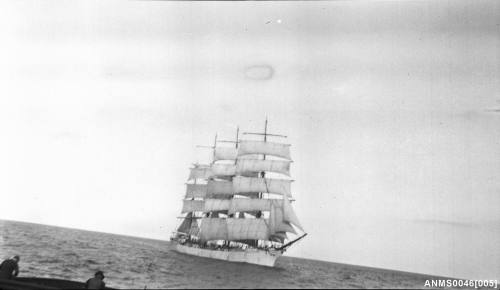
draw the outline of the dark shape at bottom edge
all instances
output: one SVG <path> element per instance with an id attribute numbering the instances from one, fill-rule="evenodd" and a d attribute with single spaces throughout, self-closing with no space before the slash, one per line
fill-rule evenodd
<path id="1" fill-rule="evenodd" d="M 17 277 L 10 280 L 0 279 L 0 290 L 28 290 L 51 289 L 85 289 L 85 283 L 81 282 L 61 279 L 46 278 L 28 277 Z M 105 289 L 114 289 L 112 288 L 106 287 Z"/>

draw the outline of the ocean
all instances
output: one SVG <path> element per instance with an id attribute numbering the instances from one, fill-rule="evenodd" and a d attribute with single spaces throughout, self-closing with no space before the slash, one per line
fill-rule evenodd
<path id="1" fill-rule="evenodd" d="M 294 288 L 423 288 L 427 279 L 438 278 L 425 275 L 297 258 L 284 256 L 279 258 L 274 268 L 245 264 L 232 263 L 181 254 L 170 250 L 168 241 L 149 239 L 28 223 L 0 220 L 0 258 L 4 259 L 15 254 L 21 255 L 19 276 L 30 276 L 66 279 L 85 282 L 97 269 L 105 272 L 107 286 L 119 288 Z"/>

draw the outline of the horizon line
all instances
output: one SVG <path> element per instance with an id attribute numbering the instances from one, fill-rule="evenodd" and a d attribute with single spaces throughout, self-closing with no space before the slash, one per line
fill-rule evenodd
<path id="1" fill-rule="evenodd" d="M 396 272 L 400 273 L 427 276 L 434 278 L 459 279 L 465 280 L 465 278 L 457 278 L 437 275 L 433 274 L 417 272 L 412 272 L 401 270 L 396 269 L 384 268 L 373 266 L 353 264 L 342 262 L 338 262 L 327 260 L 306 258 L 302 257 L 288 255 L 282 257 L 287 258 L 292 258 L 333 264 L 354 267 L 359 267 L 374 270 L 378 270 Z M 6 219 L 0 218 L 0 222 L 6 221 L 7 222 L 21 223 L 37 225 L 53 227 L 65 229 L 85 231 L 89 232 L 98 233 L 128 237 L 134 238 L 151 240 L 165 242 L 170 243 L 170 241 L 168 240 L 154 238 L 141 236 L 136 236 L 118 233 L 106 232 L 101 231 L 78 228 L 73 228 L 69 227 L 50 224 L 45 224 L 34 222 L 29 221 L 17 220 Z"/>

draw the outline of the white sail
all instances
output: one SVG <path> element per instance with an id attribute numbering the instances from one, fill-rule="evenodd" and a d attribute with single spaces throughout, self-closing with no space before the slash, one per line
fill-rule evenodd
<path id="1" fill-rule="evenodd" d="M 232 195 L 233 193 L 233 185 L 231 181 L 230 181 L 209 180 L 207 184 L 207 191 L 209 195 L 219 194 L 222 195 Z"/>
<path id="2" fill-rule="evenodd" d="M 237 156 L 238 153 L 237 148 L 227 147 L 216 147 L 215 150 L 214 157 L 214 161 L 223 160 L 236 160 Z"/>
<path id="3" fill-rule="evenodd" d="M 299 221 L 286 195 L 285 195 L 283 199 L 283 217 L 285 221 L 289 222 L 297 227 L 301 230 L 304 231 L 302 226 Z"/>
<path id="4" fill-rule="evenodd" d="M 296 232 L 293 227 L 289 224 L 289 222 L 284 219 L 283 202 L 283 200 L 280 204 L 277 200 L 273 200 L 273 205 L 272 203 L 269 219 L 269 225 L 270 231 L 271 233 L 282 232 L 289 232 L 295 234 L 296 234 Z"/>
<path id="5" fill-rule="evenodd" d="M 275 156 L 291 160 L 290 153 L 290 144 L 284 144 L 271 142 L 261 141 L 246 140 L 242 140 L 239 145 L 238 152 L 238 156 L 243 156 L 249 154 L 262 154 Z"/>
<path id="6" fill-rule="evenodd" d="M 264 219 L 243 219 L 227 218 L 227 222 L 228 240 L 237 240 L 254 239 L 267 240 L 269 237 L 269 229 Z"/>
<path id="7" fill-rule="evenodd" d="M 291 181 L 289 180 L 280 179 L 258 178 L 249 178 L 247 177 L 237 176 L 233 178 L 233 189 L 234 193 L 253 192 L 261 192 L 278 194 L 285 195 L 291 197 Z"/>
<path id="8" fill-rule="evenodd" d="M 204 210 L 205 212 L 218 211 L 222 211 L 229 210 L 231 204 L 231 200 L 229 199 L 206 199 L 205 202 L 204 206 Z"/>
<path id="9" fill-rule="evenodd" d="M 207 184 L 187 184 L 186 187 L 186 198 L 203 198 L 206 196 L 207 190 Z"/>
<path id="10" fill-rule="evenodd" d="M 251 160 L 241 159 L 243 160 L 238 159 L 236 167 L 236 173 L 241 175 L 247 172 L 258 172 L 262 171 L 273 172 L 281 173 L 289 176 L 290 175 L 289 171 L 290 167 L 290 161 L 274 160 Z"/>
<path id="11" fill-rule="evenodd" d="M 268 199 L 261 199 L 239 198 L 235 198 L 231 200 L 231 202 L 230 207 L 228 212 L 231 214 L 237 212 L 241 212 L 262 211 L 270 211 L 271 207 L 273 204 L 272 200 Z"/>
<path id="12" fill-rule="evenodd" d="M 228 233 L 227 228 L 227 224 L 226 219 L 216 218 L 203 218 L 201 222 L 200 231 L 200 238 L 202 241 L 215 240 L 227 240 Z"/>
<path id="13" fill-rule="evenodd" d="M 281 232 L 289 232 L 293 234 L 297 234 L 297 233 L 294 228 L 289 224 L 291 223 L 286 222 L 282 222 L 276 227 L 276 231 Z"/>
<path id="14" fill-rule="evenodd" d="M 199 167 L 190 168 L 190 174 L 188 180 L 199 179 L 206 179 L 210 177 L 211 175 L 211 171 L 210 167 L 198 166 Z"/>
<path id="15" fill-rule="evenodd" d="M 211 172 L 213 177 L 220 176 L 230 176 L 235 175 L 235 171 L 236 171 L 235 165 L 231 164 L 212 164 L 211 168 Z"/>
<path id="16" fill-rule="evenodd" d="M 261 159 L 262 157 L 261 155 L 257 154 L 249 154 L 247 155 L 236 156 L 238 157 L 236 158 L 240 160 L 245 159 Z"/>
<path id="17" fill-rule="evenodd" d="M 201 223 L 200 238 L 203 240 L 235 240 L 256 239 L 265 240 L 269 239 L 269 228 L 264 219 L 246 219 L 224 218 L 203 218 Z"/>
<path id="18" fill-rule="evenodd" d="M 200 211 L 204 211 L 204 201 L 202 200 L 183 200 L 183 204 L 182 213 Z"/>

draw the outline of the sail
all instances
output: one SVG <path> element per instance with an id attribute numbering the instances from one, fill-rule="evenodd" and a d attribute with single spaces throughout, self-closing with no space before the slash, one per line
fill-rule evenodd
<path id="1" fill-rule="evenodd" d="M 231 181 L 227 181 L 209 180 L 207 184 L 207 191 L 210 196 L 215 194 L 226 195 L 232 195 L 233 193 L 233 185 Z"/>
<path id="2" fill-rule="evenodd" d="M 230 176 L 235 175 L 235 165 L 231 164 L 212 164 L 211 169 L 212 173 L 211 171 L 213 177 L 218 176 Z"/>
<path id="3" fill-rule="evenodd" d="M 200 238 L 202 241 L 215 240 L 227 240 L 228 233 L 226 219 L 216 218 L 203 218 L 201 222 L 200 231 Z"/>
<path id="4" fill-rule="evenodd" d="M 230 207 L 228 212 L 229 214 L 237 212 L 261 211 L 270 211 L 272 204 L 273 206 L 272 200 L 268 199 L 261 199 L 239 198 L 235 198 L 231 200 L 231 202 Z"/>
<path id="5" fill-rule="evenodd" d="M 231 202 L 231 200 L 229 199 L 206 199 L 205 201 L 204 208 L 205 213 L 206 212 L 219 211 L 224 211 L 229 210 Z"/>
<path id="6" fill-rule="evenodd" d="M 223 160 L 236 160 L 237 156 L 238 153 L 237 148 L 225 147 L 216 147 L 215 150 L 214 157 L 214 161 Z"/>
<path id="7" fill-rule="evenodd" d="M 207 190 L 207 184 L 187 184 L 186 189 L 186 198 L 202 198 L 206 196 Z"/>
<path id="8" fill-rule="evenodd" d="M 244 192 L 261 192 L 279 194 L 283 195 L 285 194 L 291 198 L 291 181 L 289 180 L 280 179 L 258 178 L 251 178 L 239 176 L 233 177 L 233 189 L 236 194 Z"/>
<path id="9" fill-rule="evenodd" d="M 290 223 L 286 222 L 282 222 L 276 227 L 276 231 L 281 232 L 289 232 L 293 234 L 297 234 L 297 233 L 293 227 L 292 227 Z"/>
<path id="10" fill-rule="evenodd" d="M 206 187 L 206 191 L 210 197 L 215 194 L 222 195 L 231 195 L 236 194 L 248 196 L 253 196 L 255 193 L 262 192 L 278 194 L 287 194 L 290 198 L 291 196 L 290 188 L 291 182 L 290 180 L 276 179 L 252 178 L 240 176 L 235 176 L 232 181 L 209 180 Z M 200 185 L 200 192 L 205 189 Z"/>
<path id="11" fill-rule="evenodd" d="M 189 232 L 190 235 L 194 235 L 195 236 L 199 235 L 200 229 L 198 224 L 197 219 L 192 219 L 191 226 Z"/>
<path id="12" fill-rule="evenodd" d="M 188 212 L 200 211 L 204 211 L 204 201 L 202 200 L 183 200 L 183 207 L 181 212 L 183 213 Z"/>
<path id="13" fill-rule="evenodd" d="M 269 229 L 264 219 L 246 219 L 224 218 L 203 218 L 201 223 L 200 238 L 205 241 L 210 240 L 237 240 L 254 239 L 265 240 L 269 239 Z"/>
<path id="14" fill-rule="evenodd" d="M 275 156 L 291 160 L 290 153 L 290 144 L 284 144 L 271 142 L 261 141 L 246 140 L 242 140 L 238 149 L 238 156 L 243 156 L 249 154 L 262 154 Z"/>
<path id="15" fill-rule="evenodd" d="M 247 155 L 243 155 L 237 156 L 237 159 L 241 160 L 242 159 L 260 159 L 263 157 L 259 154 L 249 154 Z"/>
<path id="16" fill-rule="evenodd" d="M 182 233 L 189 234 L 191 226 L 192 220 L 192 214 L 190 211 L 183 220 L 181 224 L 177 230 L 177 231 Z"/>
<path id="17" fill-rule="evenodd" d="M 299 221 L 286 195 L 285 195 L 283 199 L 283 217 L 285 221 L 289 222 L 297 227 L 301 230 L 304 231 L 302 226 Z"/>
<path id="18" fill-rule="evenodd" d="M 246 172 L 257 172 L 264 171 L 281 173 L 289 176 L 290 175 L 289 171 L 290 167 L 290 161 L 274 160 L 253 160 L 241 159 L 243 160 L 238 159 L 236 167 L 236 173 L 240 175 Z"/>
<path id="19" fill-rule="evenodd" d="M 190 169 L 190 174 L 188 180 L 199 179 L 206 179 L 210 177 L 211 176 L 211 172 L 210 167 L 200 166 L 195 167 Z"/>
<path id="20" fill-rule="evenodd" d="M 272 204 L 269 219 L 269 225 L 270 231 L 271 233 L 282 232 L 289 232 L 295 234 L 297 233 L 294 229 L 284 218 L 283 202 L 282 200 L 281 204 L 276 200 L 272 200 Z"/>
<path id="21" fill-rule="evenodd" d="M 227 222 L 228 240 L 237 240 L 252 239 L 267 240 L 269 237 L 269 229 L 264 219 L 243 219 L 227 218 Z"/>

